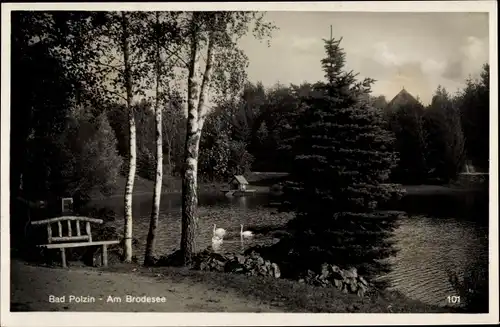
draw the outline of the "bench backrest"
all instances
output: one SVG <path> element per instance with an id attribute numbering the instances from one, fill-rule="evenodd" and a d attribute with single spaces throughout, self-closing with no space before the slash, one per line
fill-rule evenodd
<path id="1" fill-rule="evenodd" d="M 97 223 L 102 224 L 104 220 L 94 218 L 75 216 L 64 216 L 42 220 L 34 221 L 31 222 L 32 225 L 40 225 L 47 224 L 48 243 L 58 242 L 85 241 L 92 242 L 91 223 Z M 53 236 L 52 225 L 57 223 L 58 229 L 58 236 Z M 85 234 L 82 233 L 80 222 L 84 222 L 83 223 L 85 230 Z M 72 223 L 75 223 L 76 235 L 74 235 L 72 227 Z"/>

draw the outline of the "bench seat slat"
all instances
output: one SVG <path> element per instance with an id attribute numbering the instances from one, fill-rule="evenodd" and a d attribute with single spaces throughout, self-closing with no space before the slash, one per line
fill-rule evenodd
<path id="1" fill-rule="evenodd" d="M 63 217 L 59 217 L 41 220 L 33 221 L 30 223 L 33 225 L 38 225 L 42 224 L 53 223 L 67 220 L 74 221 L 80 221 L 96 223 L 102 224 L 104 220 L 94 218 L 79 216 L 61 216 Z"/>
<path id="2" fill-rule="evenodd" d="M 36 245 L 39 247 L 48 248 L 46 249 L 61 248 L 68 248 L 79 247 L 94 246 L 105 245 L 118 244 L 121 242 L 118 240 L 111 240 L 109 241 L 100 241 L 90 242 L 70 243 L 50 244 Z"/>
<path id="3" fill-rule="evenodd" d="M 89 236 L 88 235 L 85 235 L 81 236 L 71 236 L 59 237 L 52 237 L 51 240 L 54 241 L 76 241 L 89 240 Z"/>

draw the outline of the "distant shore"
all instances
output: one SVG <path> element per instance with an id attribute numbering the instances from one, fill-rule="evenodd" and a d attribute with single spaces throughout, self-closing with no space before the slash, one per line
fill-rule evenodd
<path id="1" fill-rule="evenodd" d="M 475 191 L 478 189 L 472 188 L 456 186 L 444 185 L 427 185 L 403 185 L 402 188 L 406 190 L 406 195 L 442 195 L 440 194 L 446 195 L 446 194 L 450 195 L 460 193 Z"/>
<path id="2" fill-rule="evenodd" d="M 420 185 L 402 185 L 402 188 L 406 191 L 405 195 L 451 195 L 473 191 L 477 189 L 468 187 L 449 185 L 435 185 L 424 184 Z M 255 190 L 255 194 L 269 194 L 273 184 L 283 177 L 283 173 L 251 173 L 248 179 L 250 184 L 247 188 Z M 133 196 L 153 196 L 154 182 L 140 177 L 136 177 Z M 182 191 L 182 180 L 178 177 L 166 179 L 162 188 L 162 194 L 180 194 Z M 221 182 L 209 182 L 201 181 L 198 185 L 198 193 L 212 193 L 217 192 L 224 193 L 220 190 L 227 188 L 227 183 Z M 125 189 L 125 177 L 120 177 L 117 182 L 117 192 L 106 196 L 98 193 L 91 197 L 92 200 L 104 200 L 124 196 L 123 190 Z"/>
<path id="3" fill-rule="evenodd" d="M 258 172 L 245 175 L 250 184 L 248 188 L 254 190 L 256 194 L 268 194 L 272 185 L 275 184 L 275 181 L 283 176 L 283 173 L 260 173 Z M 153 195 L 154 185 L 154 181 L 149 180 L 138 176 L 135 178 L 133 196 L 142 196 Z M 182 191 L 182 181 L 180 177 L 169 177 L 164 179 L 162 189 L 162 194 L 180 194 Z M 219 192 L 223 193 L 221 189 L 228 188 L 228 183 L 216 181 L 218 182 L 198 181 L 198 193 L 210 193 Z M 123 197 L 125 188 L 126 181 L 125 177 L 120 176 L 117 181 L 117 191 L 110 195 L 103 195 L 97 192 L 90 198 L 93 200 L 102 200 L 119 197 Z"/>

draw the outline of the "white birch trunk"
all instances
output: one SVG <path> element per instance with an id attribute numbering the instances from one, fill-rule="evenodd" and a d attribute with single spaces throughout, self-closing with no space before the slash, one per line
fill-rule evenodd
<path id="1" fill-rule="evenodd" d="M 123 11 L 122 14 L 122 30 L 123 34 L 122 39 L 122 48 L 124 59 L 124 72 L 126 92 L 129 130 L 129 169 L 126 184 L 124 200 L 124 254 L 124 262 L 132 262 L 132 229 L 133 225 L 132 208 L 132 200 L 134 183 L 136 171 L 136 127 L 134 113 L 132 105 L 133 96 L 132 91 L 132 84 L 130 66 L 129 50 L 128 19 Z"/>
<path id="2" fill-rule="evenodd" d="M 213 34 L 210 35 L 207 56 L 207 64 L 203 78 L 200 92 L 197 79 L 198 61 L 198 47 L 199 47 L 195 17 L 193 13 L 193 22 L 191 38 L 191 53 L 189 67 L 188 92 L 188 110 L 187 129 L 185 149 L 185 165 L 183 174 L 182 193 L 182 224 L 181 251 L 184 265 L 189 265 L 196 250 L 197 205 L 198 204 L 197 191 L 197 173 L 201 133 L 207 111 L 204 105 L 207 95 L 209 82 L 211 77 L 213 56 Z"/>
<path id="3" fill-rule="evenodd" d="M 152 211 L 150 220 L 150 224 L 146 247 L 145 260 L 144 264 L 149 265 L 153 263 L 156 237 L 156 232 L 158 225 L 162 184 L 163 178 L 163 164 L 162 113 L 159 101 L 160 93 L 159 95 L 160 79 L 160 62 L 159 41 L 157 37 L 156 43 L 155 56 L 156 84 L 155 114 L 156 130 L 156 167 L 155 182 Z M 158 11 L 156 14 L 156 23 L 158 24 L 159 20 Z"/>
<path id="4" fill-rule="evenodd" d="M 193 13 L 191 32 L 190 57 L 188 83 L 188 111 L 185 150 L 185 155 L 182 184 L 182 220 L 181 251 L 184 265 L 189 265 L 196 250 L 195 237 L 196 226 L 197 194 L 197 165 L 199 137 L 201 136 L 201 132 L 198 127 L 198 114 L 197 110 L 198 90 L 197 72 L 198 68 L 198 30 L 196 26 L 196 13 Z"/>
<path id="5" fill-rule="evenodd" d="M 214 38 L 215 36 L 213 32 L 211 32 L 209 37 L 207 53 L 207 60 L 202 82 L 199 101 L 198 105 L 199 123 L 200 124 L 199 129 L 201 130 L 203 126 L 208 110 L 205 106 L 205 104 L 212 76 L 214 56 Z"/>

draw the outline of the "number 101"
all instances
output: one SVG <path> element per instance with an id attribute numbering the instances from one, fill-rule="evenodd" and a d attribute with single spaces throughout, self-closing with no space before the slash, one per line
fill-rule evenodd
<path id="1" fill-rule="evenodd" d="M 460 296 L 448 296 L 447 298 L 447 302 L 452 304 L 456 304 L 460 303 Z"/>

